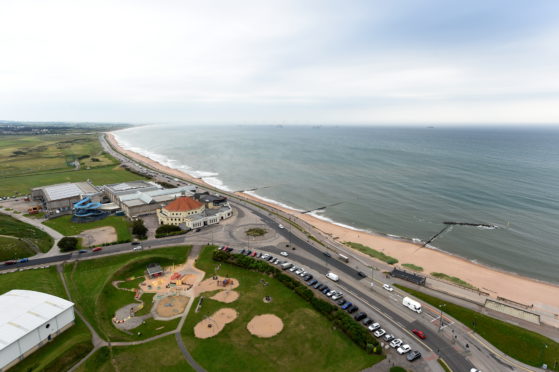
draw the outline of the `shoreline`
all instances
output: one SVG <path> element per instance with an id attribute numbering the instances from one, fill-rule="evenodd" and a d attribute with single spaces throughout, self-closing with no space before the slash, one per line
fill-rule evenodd
<path id="1" fill-rule="evenodd" d="M 356 242 L 382 252 L 399 260 L 399 264 L 410 263 L 423 267 L 424 271 L 420 274 L 424 275 L 434 272 L 440 272 L 457 277 L 485 291 L 490 292 L 493 299 L 497 296 L 528 305 L 532 305 L 537 312 L 551 315 L 559 313 L 559 285 L 542 281 L 473 262 L 465 258 L 434 248 L 427 248 L 401 237 L 396 238 L 353 229 L 330 222 L 269 201 L 247 193 L 235 193 L 237 196 L 263 204 L 305 221 L 325 235 L 329 236 L 340 243 L 347 242 Z M 183 171 L 166 166 L 154 160 L 130 150 L 124 149 L 118 142 L 112 133 L 107 132 L 107 139 L 113 147 L 130 158 L 176 177 L 214 189 L 218 188 Z"/>

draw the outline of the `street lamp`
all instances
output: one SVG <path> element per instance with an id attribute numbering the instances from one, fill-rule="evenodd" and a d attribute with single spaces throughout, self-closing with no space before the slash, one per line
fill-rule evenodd
<path id="1" fill-rule="evenodd" d="M 447 306 L 445 305 L 447 304 L 441 304 L 440 306 L 439 304 L 440 312 L 440 322 L 439 333 L 442 329 L 443 325 L 443 312 L 442 308 Z"/>

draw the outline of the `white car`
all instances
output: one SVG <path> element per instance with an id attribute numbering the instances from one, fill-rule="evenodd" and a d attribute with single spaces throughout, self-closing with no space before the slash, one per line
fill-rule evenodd
<path id="1" fill-rule="evenodd" d="M 479 369 L 475 368 L 471 368 L 470 371 L 471 372 L 481 372 Z"/>
<path id="2" fill-rule="evenodd" d="M 268 254 L 264 254 L 260 257 L 263 259 L 266 259 L 271 256 Z"/>
<path id="3" fill-rule="evenodd" d="M 394 291 L 394 288 L 387 284 L 383 284 L 383 288 L 388 291 L 390 292 Z"/>
<path id="4" fill-rule="evenodd" d="M 284 229 L 284 226 L 281 224 L 280 224 L 277 226 L 281 229 Z"/>
<path id="5" fill-rule="evenodd" d="M 304 270 L 301 268 L 299 268 L 299 269 L 295 271 L 296 276 L 297 275 L 301 274 Z"/>
<path id="6" fill-rule="evenodd" d="M 402 355 L 403 354 L 408 353 L 411 349 L 411 347 L 407 344 L 405 344 L 403 345 L 397 349 L 397 352 Z"/>
<path id="7" fill-rule="evenodd" d="M 328 297 L 332 297 L 335 293 L 336 295 L 336 291 L 334 290 L 332 290 L 326 293 L 327 298 Z"/>
<path id="8" fill-rule="evenodd" d="M 343 297 L 343 294 L 341 292 L 337 292 L 333 295 L 332 296 L 332 300 L 336 300 L 335 301 Z"/>
<path id="9" fill-rule="evenodd" d="M 376 338 L 381 337 L 387 332 L 383 329 L 380 329 L 378 330 L 373 333 Z"/>
<path id="10" fill-rule="evenodd" d="M 393 348 L 397 348 L 403 344 L 401 343 L 403 343 L 401 339 L 395 339 L 390 342 L 390 346 Z"/>
<path id="11" fill-rule="evenodd" d="M 293 272 L 299 268 L 296 266 L 294 266 L 288 270 L 291 272 Z"/>
<path id="12" fill-rule="evenodd" d="M 282 256 L 287 257 L 288 255 L 288 253 L 284 251 L 283 251 L 279 254 Z"/>
<path id="13" fill-rule="evenodd" d="M 303 277 L 307 275 L 308 273 L 307 272 L 303 270 L 299 275 L 299 276 Z"/>
<path id="14" fill-rule="evenodd" d="M 374 323 L 368 327 L 369 331 L 373 332 L 381 328 L 380 324 L 378 323 Z"/>

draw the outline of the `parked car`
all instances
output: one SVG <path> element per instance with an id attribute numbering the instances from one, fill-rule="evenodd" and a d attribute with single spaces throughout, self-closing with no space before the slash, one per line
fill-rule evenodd
<path id="1" fill-rule="evenodd" d="M 270 255 L 266 253 L 264 254 L 260 257 L 264 260 L 268 259 L 270 256 Z"/>
<path id="2" fill-rule="evenodd" d="M 344 299 L 339 299 L 341 300 L 337 301 L 337 303 L 339 306 L 343 306 L 347 301 Z"/>
<path id="3" fill-rule="evenodd" d="M 383 338 L 386 342 L 389 342 L 394 339 L 394 336 L 391 334 L 385 334 Z"/>
<path id="4" fill-rule="evenodd" d="M 245 249 L 242 249 L 240 253 L 240 254 L 244 255 L 246 251 Z"/>
<path id="5" fill-rule="evenodd" d="M 142 243 L 135 241 L 130 244 L 134 245 L 139 245 Z"/>
<path id="6" fill-rule="evenodd" d="M 275 258 L 271 255 L 269 255 L 266 259 L 268 261 L 270 261 Z"/>
<path id="7" fill-rule="evenodd" d="M 288 255 L 288 253 L 284 251 L 283 251 L 279 253 L 281 254 L 280 255 L 284 256 L 285 257 L 289 256 Z"/>
<path id="8" fill-rule="evenodd" d="M 402 355 L 409 352 L 411 349 L 411 347 L 407 344 L 401 345 L 403 346 L 398 347 L 397 352 Z"/>
<path id="9" fill-rule="evenodd" d="M 313 275 L 312 274 L 308 274 L 304 277 L 306 278 L 308 278 L 304 280 L 309 281 L 313 279 Z"/>
<path id="10" fill-rule="evenodd" d="M 380 329 L 376 330 L 373 334 L 376 338 L 381 337 L 387 332 L 383 329 Z"/>
<path id="11" fill-rule="evenodd" d="M 299 276 L 303 277 L 307 275 L 308 273 L 307 272 L 303 270 L 302 272 L 298 274 Z"/>
<path id="12" fill-rule="evenodd" d="M 323 285 L 323 284 L 317 281 L 317 282 L 313 287 L 314 289 L 318 289 L 319 287 Z"/>
<path id="13" fill-rule="evenodd" d="M 20 259 L 16 262 L 20 263 L 24 263 L 29 261 L 29 258 L 23 258 L 21 259 Z"/>
<path id="14" fill-rule="evenodd" d="M 324 294 L 328 294 L 326 293 L 330 292 L 330 288 L 326 286 L 327 287 L 323 288 L 321 292 Z"/>
<path id="15" fill-rule="evenodd" d="M 381 327 L 379 323 L 374 323 L 368 327 L 369 331 L 373 332 L 377 330 Z"/>
<path id="16" fill-rule="evenodd" d="M 421 353 L 419 351 L 415 350 L 412 350 L 407 356 L 407 360 L 409 361 L 413 361 L 418 359 L 421 358 Z"/>
<path id="17" fill-rule="evenodd" d="M 426 336 L 423 331 L 417 330 L 418 329 L 413 329 L 412 332 L 421 339 L 425 339 L 426 337 Z"/>
<path id="18" fill-rule="evenodd" d="M 363 319 L 362 323 L 366 326 L 369 326 L 372 322 L 373 324 L 373 319 L 366 317 L 368 318 Z"/>
<path id="19" fill-rule="evenodd" d="M 330 253 L 328 252 L 323 252 L 323 254 L 327 257 L 331 258 L 332 257 Z"/>
<path id="20" fill-rule="evenodd" d="M 343 305 L 342 305 L 341 309 L 343 310 L 347 310 L 350 307 L 352 307 L 352 303 L 351 302 L 347 302 Z"/>
<path id="21" fill-rule="evenodd" d="M 308 285 L 310 286 L 314 286 L 318 281 L 316 279 L 312 279 L 309 283 L 308 281 Z"/>
<path id="22" fill-rule="evenodd" d="M 229 247 L 225 250 L 230 253 L 231 252 L 233 251 L 233 248 Z"/>
<path id="23" fill-rule="evenodd" d="M 367 317 L 367 314 L 363 312 L 362 312 L 358 313 L 358 314 L 354 316 L 354 318 L 356 321 L 360 321 Z"/>
<path id="24" fill-rule="evenodd" d="M 92 249 L 92 252 L 97 252 L 102 250 L 102 247 L 96 247 Z"/>
<path id="25" fill-rule="evenodd" d="M 249 256 L 253 253 L 251 252 L 253 251 L 249 250 L 245 252 L 245 255 Z"/>
<path id="26" fill-rule="evenodd" d="M 254 252 L 253 252 L 251 256 L 254 257 L 256 257 L 257 253 L 256 251 Z"/>
<path id="27" fill-rule="evenodd" d="M 140 245 L 133 247 L 133 251 L 139 251 L 143 250 L 143 247 Z"/>
<path id="28" fill-rule="evenodd" d="M 356 306 L 354 305 L 347 310 L 350 314 L 354 313 L 360 309 Z"/>
<path id="29" fill-rule="evenodd" d="M 336 301 L 337 300 L 338 300 L 343 297 L 343 293 L 339 292 L 338 292 L 332 296 L 332 300 Z"/>
<path id="30" fill-rule="evenodd" d="M 366 278 L 366 274 L 360 271 L 358 271 L 357 274 L 359 277 Z"/>
<path id="31" fill-rule="evenodd" d="M 317 287 L 315 288 L 319 291 L 321 291 L 326 287 L 326 284 L 322 284 L 322 283 Z"/>
<path id="32" fill-rule="evenodd" d="M 403 344 L 401 343 L 403 343 L 401 339 L 395 339 L 390 342 L 390 346 L 393 348 L 397 348 Z"/>
<path id="33" fill-rule="evenodd" d="M 387 284 L 383 284 L 383 288 L 388 291 L 390 292 L 394 291 L 393 287 L 391 287 L 391 286 Z"/>
<path id="34" fill-rule="evenodd" d="M 301 268 L 297 269 L 294 273 L 297 275 L 301 274 L 304 270 L 302 269 L 304 268 Z"/>
<path id="35" fill-rule="evenodd" d="M 13 260 L 9 260 L 11 261 L 6 261 L 5 260 L 4 265 L 13 265 L 17 263 L 17 261 Z"/>
<path id="36" fill-rule="evenodd" d="M 330 291 L 326 293 L 327 298 L 328 297 L 332 297 L 336 292 L 335 290 L 330 290 Z"/>
<path id="37" fill-rule="evenodd" d="M 298 270 L 298 267 L 297 266 L 294 266 L 288 270 L 291 272 L 295 272 L 293 271 Z"/>

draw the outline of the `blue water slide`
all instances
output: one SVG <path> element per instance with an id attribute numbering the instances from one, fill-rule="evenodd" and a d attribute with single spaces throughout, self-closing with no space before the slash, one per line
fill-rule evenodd
<path id="1" fill-rule="evenodd" d="M 79 217 L 96 216 L 105 213 L 98 209 L 103 205 L 99 202 L 91 202 L 89 195 L 73 205 L 74 209 L 74 215 Z"/>

